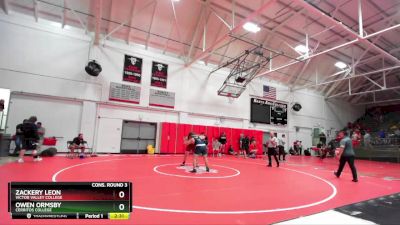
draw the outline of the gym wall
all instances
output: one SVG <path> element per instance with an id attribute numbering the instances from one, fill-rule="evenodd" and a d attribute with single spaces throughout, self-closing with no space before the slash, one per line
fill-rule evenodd
<path id="1" fill-rule="evenodd" d="M 340 107 L 333 107 L 325 101 L 324 97 L 313 91 L 305 90 L 290 93 L 288 87 L 273 82 L 266 78 L 260 78 L 253 80 L 241 97 L 230 103 L 226 97 L 217 96 L 217 91 L 227 75 L 226 70 L 209 75 L 211 68 L 196 63 L 186 68 L 182 60 L 154 49 L 145 50 L 143 46 L 123 43 L 113 40 L 107 40 L 101 45 L 91 49 L 90 58 L 99 62 L 102 66 L 103 70 L 99 77 L 88 76 L 84 70 L 88 57 L 90 36 L 77 29 L 60 29 L 41 19 L 37 24 L 31 17 L 25 17 L 15 14 L 6 16 L 0 14 L 0 31 L 2 38 L 0 45 L 0 88 L 9 88 L 13 92 L 23 92 L 27 95 L 40 96 L 43 110 L 34 112 L 20 104 L 15 105 L 9 119 L 7 132 L 13 133 L 17 122 L 27 115 L 36 114 L 48 129 L 47 136 L 64 135 L 63 145 L 81 130 L 98 152 L 119 152 L 121 126 L 123 120 L 154 122 L 158 123 L 164 122 L 194 124 L 242 129 L 251 129 L 265 131 L 273 130 L 279 133 L 288 133 L 287 143 L 292 143 L 295 138 L 295 126 L 314 127 L 318 125 L 327 129 L 332 127 L 340 129 L 349 121 L 354 120 L 364 113 L 364 107 L 356 107 L 340 101 Z M 289 111 L 287 127 L 279 127 L 250 123 L 250 96 L 262 96 L 262 84 L 277 86 L 277 100 L 291 102 L 300 101 L 304 108 L 296 113 Z M 124 53 L 143 58 L 140 104 L 117 103 L 108 101 L 110 82 L 132 84 L 122 81 Z M 175 109 L 171 110 L 148 106 L 149 100 L 151 64 L 153 60 L 169 64 L 167 91 L 175 92 Z M 78 102 L 71 105 L 83 105 L 80 111 L 76 110 L 74 116 L 67 120 L 72 124 L 60 129 L 60 122 L 54 119 L 54 96 L 60 99 L 56 107 L 68 109 L 73 101 Z M 159 151 L 161 130 L 159 123 L 157 151 Z M 14 113 L 19 111 L 24 111 L 24 115 Z"/>

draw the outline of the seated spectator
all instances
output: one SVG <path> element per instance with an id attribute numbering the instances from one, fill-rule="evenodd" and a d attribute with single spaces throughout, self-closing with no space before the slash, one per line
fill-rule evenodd
<path id="1" fill-rule="evenodd" d="M 232 146 L 231 144 L 228 150 L 228 154 L 233 155 L 235 155 L 236 154 Z"/>
<path id="2" fill-rule="evenodd" d="M 381 138 L 385 138 L 386 136 L 386 135 L 384 130 L 380 130 L 378 133 L 378 136 Z"/>
<path id="3" fill-rule="evenodd" d="M 396 138 L 400 138 L 400 128 L 396 127 L 398 128 L 394 131 L 394 134 Z"/>
<path id="4" fill-rule="evenodd" d="M 257 145 L 257 144 L 255 140 L 251 141 L 251 143 L 249 147 L 250 147 L 249 153 L 249 157 L 252 158 L 256 158 L 257 150 L 258 152 Z"/>
<path id="5" fill-rule="evenodd" d="M 85 149 L 83 135 L 81 132 L 78 136 L 79 137 L 75 137 L 69 147 L 71 155 L 71 158 L 73 158 L 75 149 L 81 149 L 81 153 L 80 153 L 79 157 L 82 158 L 84 157 L 84 153 Z"/>

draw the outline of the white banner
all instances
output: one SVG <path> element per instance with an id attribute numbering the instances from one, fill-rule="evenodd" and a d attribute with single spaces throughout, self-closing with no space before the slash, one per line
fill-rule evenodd
<path id="1" fill-rule="evenodd" d="M 110 82 L 110 87 L 109 100 L 116 101 L 131 103 L 139 104 L 140 100 L 140 93 L 141 89 L 139 86 L 129 85 L 116 83 Z"/>
<path id="2" fill-rule="evenodd" d="M 149 105 L 152 106 L 164 107 L 169 108 L 174 108 L 175 104 L 175 93 L 162 90 L 150 89 Z"/>

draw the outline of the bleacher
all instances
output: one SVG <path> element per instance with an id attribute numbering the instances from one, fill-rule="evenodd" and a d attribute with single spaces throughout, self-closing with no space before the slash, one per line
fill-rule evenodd
<path id="1" fill-rule="evenodd" d="M 396 136 L 394 133 L 396 129 L 400 128 L 400 111 L 395 111 L 393 112 L 388 112 L 382 113 L 382 116 L 370 114 L 366 114 L 355 122 L 359 124 L 363 129 L 370 129 L 371 141 L 371 147 L 369 148 L 364 142 L 363 137 L 361 138 L 361 142 L 359 146 L 355 147 L 356 157 L 361 159 L 365 159 L 377 161 L 395 162 L 400 163 L 400 136 Z M 385 138 L 380 138 L 378 131 L 385 131 Z"/>

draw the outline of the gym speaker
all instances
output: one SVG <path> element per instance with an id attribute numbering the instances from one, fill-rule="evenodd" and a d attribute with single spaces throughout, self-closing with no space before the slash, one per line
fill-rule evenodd
<path id="1" fill-rule="evenodd" d="M 87 67 L 86 65 L 85 70 L 89 75 L 94 76 L 98 76 L 102 70 L 102 68 L 100 64 L 99 64 L 94 60 L 90 61 L 89 60 Z"/>
<path id="2" fill-rule="evenodd" d="M 292 107 L 293 110 L 297 112 L 301 110 L 302 106 L 298 103 L 295 103 Z"/>

